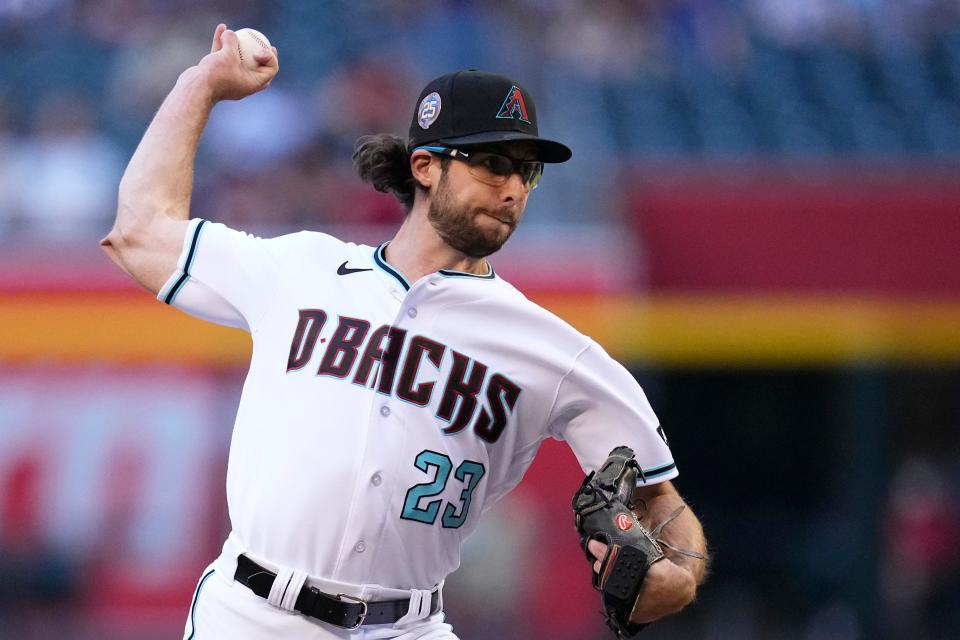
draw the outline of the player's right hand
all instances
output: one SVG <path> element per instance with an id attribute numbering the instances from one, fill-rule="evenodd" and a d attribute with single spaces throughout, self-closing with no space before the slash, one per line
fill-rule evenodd
<path id="1" fill-rule="evenodd" d="M 210 54 L 203 57 L 197 66 L 200 72 L 208 83 L 215 100 L 238 100 L 266 88 L 276 75 L 279 69 L 278 56 L 276 47 L 272 47 L 272 54 L 262 51 L 255 54 L 254 59 L 257 63 L 256 69 L 251 69 L 244 65 L 239 54 L 239 43 L 236 34 L 221 23 L 215 30 Z"/>

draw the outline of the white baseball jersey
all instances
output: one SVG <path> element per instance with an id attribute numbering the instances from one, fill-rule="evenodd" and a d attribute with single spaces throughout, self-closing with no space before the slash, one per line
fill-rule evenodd
<path id="1" fill-rule="evenodd" d="M 190 223 L 177 269 L 157 297 L 199 317 L 250 330 L 254 346 L 233 433 L 226 479 L 232 537 L 256 556 L 330 580 L 407 589 L 429 589 L 459 566 L 461 542 L 475 529 L 481 514 L 517 485 L 546 437 L 567 441 L 585 472 L 597 468 L 617 444 L 632 447 L 649 483 L 674 478 L 677 470 L 655 415 L 636 380 L 593 341 L 532 302 L 494 273 L 478 275 L 442 270 L 411 283 L 385 260 L 384 248 L 345 243 L 323 233 L 305 232 L 264 240 L 199 218 Z"/>

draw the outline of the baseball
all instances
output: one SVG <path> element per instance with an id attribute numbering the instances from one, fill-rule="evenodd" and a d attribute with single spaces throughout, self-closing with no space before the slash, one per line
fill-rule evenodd
<path id="1" fill-rule="evenodd" d="M 266 36 L 257 30 L 250 28 L 243 28 L 235 32 L 237 36 L 239 44 L 238 46 L 240 58 L 245 66 L 251 69 L 256 69 L 258 64 L 254 58 L 254 55 L 263 51 L 268 53 L 272 53 L 270 43 Z"/>

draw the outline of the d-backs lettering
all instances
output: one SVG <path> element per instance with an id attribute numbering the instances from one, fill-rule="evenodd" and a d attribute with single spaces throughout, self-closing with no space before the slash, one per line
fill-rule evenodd
<path id="1" fill-rule="evenodd" d="M 485 364 L 429 338 L 419 335 L 409 336 L 406 330 L 388 325 L 381 326 L 371 331 L 370 321 L 340 315 L 339 323 L 330 339 L 317 370 L 317 375 L 346 379 L 351 376 L 354 383 L 423 407 L 429 404 L 437 385 L 437 380 L 418 382 L 418 373 L 425 360 L 439 372 L 446 354 L 453 360 L 450 371 L 444 384 L 436 415 L 450 424 L 441 430 L 447 434 L 456 434 L 472 423 L 472 430 L 477 436 L 490 443 L 496 442 L 502 433 L 522 391 L 516 383 L 500 373 L 490 372 Z M 303 369 L 312 359 L 321 332 L 327 320 L 327 314 L 321 309 L 301 309 L 288 357 L 287 373 Z M 480 406 L 478 414 L 478 395 L 486 398 L 486 406 Z M 404 345 L 409 342 L 401 368 L 400 358 Z"/>

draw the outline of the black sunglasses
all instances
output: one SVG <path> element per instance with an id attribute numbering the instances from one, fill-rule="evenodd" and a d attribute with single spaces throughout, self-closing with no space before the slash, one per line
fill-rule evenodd
<path id="1" fill-rule="evenodd" d="M 480 151 L 468 153 L 461 150 L 448 147 L 432 145 L 416 147 L 413 151 L 424 150 L 443 155 L 465 162 L 468 166 L 473 176 L 482 181 L 493 186 L 502 186 L 512 174 L 519 174 L 525 186 L 530 190 L 536 188 L 543 173 L 543 162 L 528 160 L 518 160 L 492 152 Z"/>

